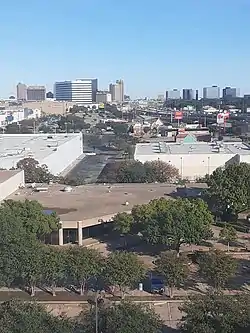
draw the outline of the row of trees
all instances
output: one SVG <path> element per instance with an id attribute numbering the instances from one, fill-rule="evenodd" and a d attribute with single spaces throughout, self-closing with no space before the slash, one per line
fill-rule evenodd
<path id="1" fill-rule="evenodd" d="M 118 163 L 112 163 L 105 168 L 100 176 L 99 181 L 105 182 L 116 183 L 149 183 L 158 182 L 162 183 L 167 182 L 172 182 L 179 178 L 179 173 L 177 169 L 169 164 L 159 160 L 142 163 L 138 161 L 130 160 L 126 160 Z"/>
<path id="2" fill-rule="evenodd" d="M 59 220 L 55 213 L 47 215 L 43 212 L 43 208 L 38 202 L 27 200 L 23 202 L 8 200 L 0 208 L 0 254 L 1 258 L 0 267 L 0 283 L 5 286 L 22 285 L 29 288 L 31 295 L 35 293 L 35 286 L 45 285 L 50 288 L 51 292 L 55 295 L 56 286 L 74 285 L 82 296 L 88 284 L 94 281 L 112 288 L 117 285 L 123 298 L 127 288 L 131 288 L 144 279 L 147 269 L 138 259 L 135 254 L 124 252 L 113 252 L 106 258 L 102 257 L 100 253 L 92 249 L 77 247 L 61 248 L 43 245 L 39 240 L 45 235 L 59 228 Z M 196 243 L 211 235 L 211 216 L 204 202 L 200 199 L 191 201 L 184 199 L 172 200 L 158 199 L 152 201 L 148 204 L 134 207 L 131 215 L 124 213 L 118 214 L 114 221 L 114 227 L 125 234 L 129 232 L 139 232 L 149 243 L 168 245 L 177 251 L 164 253 L 156 262 L 156 270 L 165 277 L 165 284 L 171 289 L 180 286 L 186 279 L 189 273 L 187 257 L 179 256 L 180 247 L 182 243 Z M 208 282 L 218 288 L 223 287 L 227 280 L 233 273 L 236 268 L 232 258 L 222 253 L 212 252 L 207 256 L 199 258 L 199 266 L 203 267 L 200 274 L 205 276 Z M 218 262 L 224 264 L 219 272 L 223 271 L 225 275 L 224 280 L 216 275 L 216 270 L 219 266 Z M 207 266 L 212 273 L 211 277 L 204 271 Z M 220 279 L 219 282 L 210 282 L 215 278 Z M 158 226 L 155 225 L 158 219 Z"/>
<path id="3" fill-rule="evenodd" d="M 69 247 L 65 248 L 45 245 L 40 241 L 44 236 L 59 229 L 59 220 L 55 213 L 49 214 L 44 213 L 43 208 L 37 201 L 31 201 L 27 200 L 23 202 L 8 200 L 3 203 L 0 207 L 0 255 L 1 259 L 0 264 L 0 286 L 23 286 L 29 288 L 31 295 L 34 296 L 35 290 L 35 286 L 39 286 L 43 285 L 49 288 L 52 294 L 55 295 L 56 287 L 59 286 L 74 285 L 82 296 L 89 282 L 90 283 L 98 283 L 107 285 L 111 287 L 118 286 L 123 296 L 126 288 L 134 286 L 137 283 L 145 276 L 146 269 L 133 253 L 119 252 L 112 253 L 108 258 L 104 258 L 101 254 L 93 249 L 89 249 L 81 247 Z"/>
<path id="4" fill-rule="evenodd" d="M 0 305 L 0 318 L 1 332 L 8 333 L 18 332 L 19 333 L 79 333 L 90 333 L 95 332 L 96 324 L 96 318 L 94 309 L 82 313 L 77 317 L 73 319 L 69 319 L 65 317 L 56 317 L 46 311 L 42 306 L 35 303 L 25 303 L 15 300 L 10 301 Z M 147 332 L 154 333 L 162 332 L 163 327 L 163 323 L 159 316 L 152 310 L 142 306 L 124 302 L 120 304 L 108 307 L 100 306 L 98 313 L 98 323 L 97 321 L 98 332 L 107 333 L 124 333 L 128 332 L 141 333 L 143 327 Z"/>
<path id="5" fill-rule="evenodd" d="M 56 317 L 46 311 L 41 305 L 34 303 L 26 303 L 15 300 L 0 304 L 0 320 L 1 332 L 8 333 L 18 332 L 19 333 L 56 333 L 91 333 L 95 331 L 97 325 L 98 331 L 104 333 L 128 333 L 126 332 L 141 333 L 142 331 L 153 333 L 168 332 L 163 322 L 153 309 L 139 304 L 124 302 L 116 305 L 108 306 L 100 306 L 98 310 L 97 322 L 94 308 L 84 312 L 75 318 L 71 319 L 62 316 Z M 178 326 L 178 332 L 185 333 L 248 333 L 250 329 L 250 296 L 246 294 L 231 296 L 227 296 L 215 293 L 210 293 L 206 295 L 189 297 L 181 306 L 180 309 L 183 313 Z"/>
<path id="6" fill-rule="evenodd" d="M 231 278 L 235 276 L 237 268 L 237 262 L 233 258 L 221 251 L 216 250 L 214 251 L 210 251 L 206 253 L 196 253 L 192 258 L 194 263 L 198 265 L 198 270 L 199 276 L 215 290 L 219 293 L 224 288 Z M 190 265 L 191 263 L 187 256 L 183 255 L 177 257 L 175 252 L 168 251 L 161 253 L 160 257 L 156 261 L 156 270 L 164 279 L 165 285 L 169 290 L 169 295 L 171 299 L 174 294 L 174 288 L 182 288 L 188 285 L 188 279 L 190 275 Z"/>

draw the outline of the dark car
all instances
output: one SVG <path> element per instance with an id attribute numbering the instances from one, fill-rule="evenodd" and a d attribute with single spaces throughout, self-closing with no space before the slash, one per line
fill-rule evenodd
<path id="1" fill-rule="evenodd" d="M 151 293 L 163 294 L 164 292 L 164 283 L 162 279 L 160 278 L 154 277 L 150 277 L 150 289 Z"/>

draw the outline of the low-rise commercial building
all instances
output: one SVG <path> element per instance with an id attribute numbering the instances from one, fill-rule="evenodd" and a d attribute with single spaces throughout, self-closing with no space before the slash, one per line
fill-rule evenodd
<path id="1" fill-rule="evenodd" d="M 16 166 L 17 162 L 28 157 L 33 158 L 41 164 L 46 164 L 50 172 L 55 175 L 59 175 L 60 174 L 77 160 L 83 153 L 83 144 L 81 132 L 76 134 L 32 134 L 4 134 L 0 135 L 0 168 L 9 169 Z"/>
<path id="2" fill-rule="evenodd" d="M 48 190 L 45 192 L 36 191 L 30 188 L 21 189 L 9 198 L 22 201 L 26 199 L 36 200 L 41 203 L 47 213 L 55 212 L 59 215 L 61 223 L 61 229 L 50 238 L 49 242 L 61 245 L 72 242 L 76 242 L 81 246 L 84 238 L 103 236 L 113 226 L 108 222 L 112 222 L 114 216 L 120 212 L 130 212 L 133 206 L 147 203 L 151 200 L 163 197 L 167 198 L 166 194 L 171 194 L 175 189 L 175 187 L 167 184 L 113 184 L 111 189 L 108 185 L 87 185 L 75 187 L 70 192 L 65 190 L 63 185 L 54 184 L 47 186 Z"/>
<path id="3" fill-rule="evenodd" d="M 161 160 L 170 164 L 177 168 L 182 179 L 196 180 L 198 178 L 203 177 L 207 174 L 211 174 L 216 168 L 228 165 L 231 163 L 236 163 L 243 162 L 250 163 L 250 146 L 239 142 L 197 142 L 196 138 L 190 135 L 181 142 L 175 143 L 160 142 L 140 144 L 136 145 L 134 158 L 142 162 L 158 160 Z"/>
<path id="4" fill-rule="evenodd" d="M 42 113 L 40 109 L 18 108 L 20 109 L 9 109 L 1 111 L 0 112 L 0 127 L 4 127 L 8 125 L 9 124 L 15 123 L 19 123 L 21 121 L 29 119 L 37 119 L 41 117 Z"/>
<path id="5" fill-rule="evenodd" d="M 4 200 L 5 199 L 24 185 L 24 174 L 23 170 L 0 170 L 0 202 Z"/>

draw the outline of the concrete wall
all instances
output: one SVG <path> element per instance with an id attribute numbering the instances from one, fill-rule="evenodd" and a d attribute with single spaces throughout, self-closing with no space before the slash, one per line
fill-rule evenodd
<path id="1" fill-rule="evenodd" d="M 82 138 L 82 134 L 80 132 L 79 135 L 75 135 L 75 137 L 72 137 L 70 140 L 63 144 L 58 147 L 56 152 L 53 152 L 42 160 L 39 160 L 40 164 L 46 164 L 52 174 L 57 175 L 64 171 L 67 167 L 73 163 L 83 152 Z"/>
<path id="2" fill-rule="evenodd" d="M 10 195 L 17 190 L 21 184 L 24 184 L 24 173 L 21 169 L 21 171 L 17 173 L 5 181 L 1 183 L 0 184 L 0 202 L 5 199 Z"/>
<path id="3" fill-rule="evenodd" d="M 135 159 L 136 159 L 142 162 L 157 160 L 159 159 L 174 166 L 178 169 L 180 174 L 182 178 L 187 178 L 191 180 L 194 180 L 199 177 L 203 177 L 207 174 L 211 174 L 217 168 L 226 165 L 224 164 L 236 155 L 234 154 L 225 154 L 214 153 L 210 154 L 191 154 L 173 155 L 165 154 L 139 155 L 135 155 Z"/>

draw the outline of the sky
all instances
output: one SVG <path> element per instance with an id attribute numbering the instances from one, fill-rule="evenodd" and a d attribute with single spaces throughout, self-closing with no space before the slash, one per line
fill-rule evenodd
<path id="1" fill-rule="evenodd" d="M 55 81 L 82 78 L 99 78 L 99 89 L 107 89 L 109 83 L 121 78 L 125 83 L 125 92 L 134 98 L 147 96 L 155 97 L 169 89 L 195 88 L 200 90 L 205 86 L 217 85 L 221 87 L 232 86 L 240 88 L 241 94 L 250 93 L 250 0 L 140 0 L 70 0 L 45 0 L 41 1 L 29 0 L 10 0 L 1 2 L 0 17 L 0 97 L 7 97 L 17 91 L 15 87 L 18 82 L 23 82 L 29 85 L 45 84 L 50 91 Z"/>

